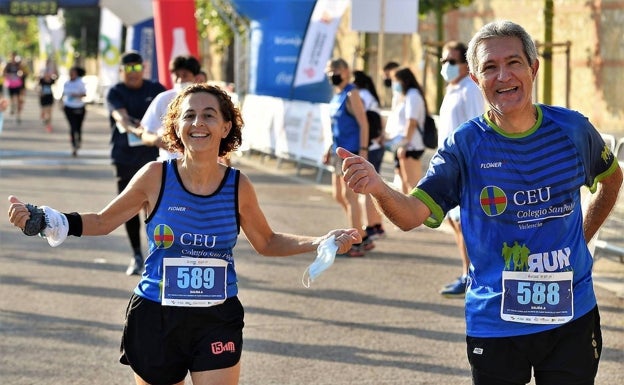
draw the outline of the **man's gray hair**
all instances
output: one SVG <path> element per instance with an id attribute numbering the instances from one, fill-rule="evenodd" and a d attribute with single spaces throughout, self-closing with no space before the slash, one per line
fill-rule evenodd
<path id="1" fill-rule="evenodd" d="M 468 44 L 467 59 L 470 73 L 476 74 L 479 70 L 478 54 L 477 52 L 480 44 L 484 41 L 491 38 L 510 37 L 518 37 L 522 43 L 524 52 L 530 66 L 537 60 L 537 50 L 533 40 L 523 27 L 510 21 L 504 20 L 489 23 L 484 26 L 476 33 Z"/>

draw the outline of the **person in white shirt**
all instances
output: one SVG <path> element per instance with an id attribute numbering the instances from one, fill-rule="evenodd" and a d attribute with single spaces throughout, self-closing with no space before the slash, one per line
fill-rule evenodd
<path id="1" fill-rule="evenodd" d="M 170 71 L 173 78 L 174 87 L 161 93 L 154 98 L 141 120 L 141 127 L 142 129 L 140 137 L 144 144 L 159 147 L 159 155 L 158 160 L 165 160 L 180 157 L 179 153 L 172 152 L 165 148 L 162 142 L 161 138 L 163 131 L 163 125 L 162 118 L 166 113 L 169 104 L 181 90 L 189 85 L 201 81 L 198 77 L 201 72 L 201 66 L 199 62 L 195 57 L 189 55 L 187 56 L 177 56 L 170 64 Z"/>
<path id="2" fill-rule="evenodd" d="M 441 75 L 448 84 L 440 110 L 438 123 L 439 139 L 440 146 L 451 132 L 468 120 L 484 113 L 485 109 L 484 100 L 480 90 L 474 81 L 470 78 L 466 56 L 467 46 L 463 43 L 456 41 L 449 41 L 444 45 L 441 60 L 442 64 Z M 447 222 L 452 226 L 462 263 L 462 274 L 454 281 L 443 287 L 439 293 L 446 297 L 464 298 L 470 262 L 465 245 L 460 222 L 460 214 L 459 205 L 447 213 Z"/>
<path id="3" fill-rule="evenodd" d="M 368 117 L 371 111 L 376 113 L 375 118 L 378 119 L 378 130 L 373 133 L 373 122 L 369 116 L 369 136 L 368 159 L 373 165 L 376 171 L 380 172 L 385 151 L 384 144 L 384 133 L 381 115 L 379 98 L 372 78 L 364 72 L 357 70 L 353 72 L 353 84 L 355 84 L 358 90 Z M 382 217 L 373 202 L 370 196 L 365 196 L 364 201 L 366 216 L 366 225 L 365 230 L 367 236 L 374 240 L 385 237 L 385 231 L 382 224 Z"/>
<path id="4" fill-rule="evenodd" d="M 396 93 L 392 89 L 392 77 L 395 71 L 401 67 L 400 64 L 394 61 L 389 61 L 382 67 L 383 80 L 384 100 L 383 107 L 387 108 L 388 107 L 392 108 L 394 106 L 396 99 Z M 390 103 L 387 102 L 390 101 Z"/>
<path id="5" fill-rule="evenodd" d="M 86 87 L 82 79 L 85 74 L 85 70 L 79 67 L 72 67 L 69 71 L 69 80 L 64 83 L 62 97 L 62 104 L 65 115 L 70 127 L 70 133 L 72 149 L 72 156 L 76 157 L 78 149 L 81 147 L 82 137 L 82 127 L 86 113 L 85 106 L 83 99 L 86 95 Z"/>
<path id="6" fill-rule="evenodd" d="M 424 93 L 413 72 L 409 68 L 405 67 L 394 72 L 392 85 L 393 89 L 398 95 L 396 104 L 393 108 L 385 128 L 387 136 L 392 144 L 391 149 L 395 151 L 395 173 L 399 173 L 401 180 L 401 191 L 408 193 L 422 176 L 422 169 L 421 158 L 425 150 L 421 132 L 427 113 L 427 107 Z"/>

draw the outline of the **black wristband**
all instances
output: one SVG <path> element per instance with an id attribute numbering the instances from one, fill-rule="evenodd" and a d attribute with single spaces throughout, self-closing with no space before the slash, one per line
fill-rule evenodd
<path id="1" fill-rule="evenodd" d="M 364 150 L 368 151 L 368 147 L 360 147 L 361 152 L 363 150 Z"/>
<path id="2" fill-rule="evenodd" d="M 83 226 L 81 216 L 76 211 L 71 213 L 62 213 L 66 216 L 68 223 L 68 235 L 76 236 L 77 237 L 81 237 L 83 229 Z"/>

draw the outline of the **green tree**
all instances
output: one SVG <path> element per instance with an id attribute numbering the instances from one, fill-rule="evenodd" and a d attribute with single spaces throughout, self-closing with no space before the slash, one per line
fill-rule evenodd
<path id="1" fill-rule="evenodd" d="M 201 39 L 210 39 L 211 51 L 219 55 L 222 59 L 221 66 L 225 76 L 225 81 L 236 81 L 235 68 L 235 64 L 236 35 L 243 35 L 247 26 L 247 21 L 239 16 L 229 0 L 196 0 L 196 11 L 197 29 Z"/>
<path id="2" fill-rule="evenodd" d="M 234 40 L 234 33 L 230 25 L 225 19 L 234 20 L 235 12 L 229 1 L 217 0 L 196 0 L 196 13 L 197 27 L 200 38 L 204 39 L 212 37 L 211 43 L 215 48 L 216 52 L 221 53 L 225 53 Z"/>
<path id="3" fill-rule="evenodd" d="M 27 60 L 34 58 L 38 55 L 39 45 L 38 28 L 36 18 L 23 16 L 18 17 L 14 16 L 0 15 L 0 35 L 3 41 L 0 55 L 5 59 L 14 51 Z"/>
<path id="4" fill-rule="evenodd" d="M 98 54 L 100 19 L 100 7 L 81 7 L 64 9 L 64 13 L 66 36 L 73 38 L 75 52 L 84 57 L 96 57 Z"/>
<path id="5" fill-rule="evenodd" d="M 474 0 L 419 0 L 419 12 L 421 15 L 425 15 L 430 12 L 438 12 L 445 13 L 451 10 L 456 9 L 462 6 L 466 6 L 471 4 Z"/>

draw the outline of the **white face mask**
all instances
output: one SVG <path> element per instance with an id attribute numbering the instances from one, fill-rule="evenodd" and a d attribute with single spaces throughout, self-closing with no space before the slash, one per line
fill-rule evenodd
<path id="1" fill-rule="evenodd" d="M 188 86 L 194 83 L 192 82 L 182 82 L 180 83 L 175 83 L 173 87 L 178 92 L 182 90 Z"/>
<path id="2" fill-rule="evenodd" d="M 303 285 L 308 288 L 310 287 L 310 282 L 314 281 L 318 276 L 332 265 L 334 261 L 338 248 L 338 246 L 335 241 L 335 236 L 333 235 L 328 238 L 320 242 L 320 243 L 317 249 L 317 256 L 314 262 L 308 266 L 304 272 L 302 279 Z M 308 277 L 306 278 L 306 272 Z"/>
<path id="3" fill-rule="evenodd" d="M 456 65 L 451 65 L 451 64 L 447 62 L 442 65 L 442 66 L 440 74 L 443 77 L 446 82 L 451 82 L 458 78 L 460 74 L 459 73 L 459 65 L 455 64 Z"/>

